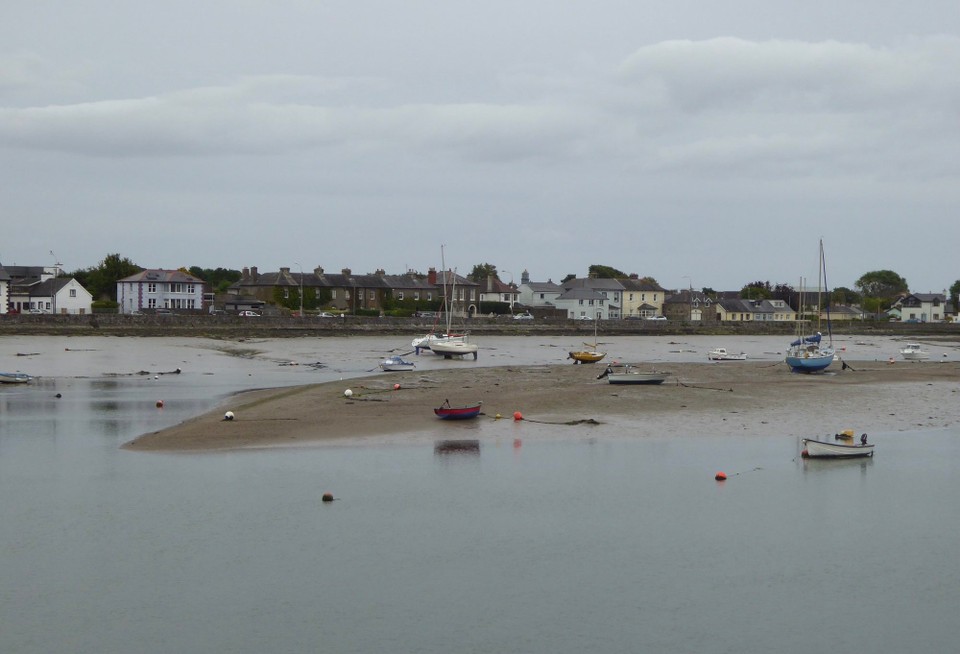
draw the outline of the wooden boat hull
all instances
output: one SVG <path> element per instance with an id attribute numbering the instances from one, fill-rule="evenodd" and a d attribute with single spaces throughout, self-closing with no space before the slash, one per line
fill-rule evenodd
<path id="1" fill-rule="evenodd" d="M 850 445 L 820 441 L 813 439 L 802 439 L 804 449 L 802 454 L 804 458 L 846 458 L 873 457 L 873 444 Z"/>
<path id="2" fill-rule="evenodd" d="M 478 405 L 458 407 L 443 406 L 434 409 L 434 413 L 438 418 L 446 420 L 460 420 L 476 418 L 480 413 L 482 403 L 476 404 Z"/>

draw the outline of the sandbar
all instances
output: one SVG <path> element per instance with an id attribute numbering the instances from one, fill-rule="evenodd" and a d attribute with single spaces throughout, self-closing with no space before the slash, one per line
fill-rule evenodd
<path id="1" fill-rule="evenodd" d="M 726 434 L 749 433 L 816 437 L 830 430 L 907 431 L 952 427 L 960 418 L 956 403 L 960 397 L 960 362 L 898 362 L 858 361 L 836 362 L 827 373 L 809 375 L 793 373 L 781 362 L 658 363 L 656 369 L 671 374 L 660 386 L 620 386 L 596 377 L 605 370 L 603 364 L 483 367 L 396 373 L 312 385 L 247 392 L 230 397 L 221 407 L 167 429 L 142 435 L 122 446 L 129 450 L 183 452 L 348 442 L 376 437 L 388 440 L 395 434 L 435 433 L 438 421 L 432 410 L 448 399 L 453 406 L 483 402 L 480 420 L 512 421 L 518 411 L 523 420 L 559 425 L 615 424 L 625 428 L 617 432 L 635 437 L 673 433 Z M 223 420 L 228 409 L 236 416 L 231 421 Z"/>

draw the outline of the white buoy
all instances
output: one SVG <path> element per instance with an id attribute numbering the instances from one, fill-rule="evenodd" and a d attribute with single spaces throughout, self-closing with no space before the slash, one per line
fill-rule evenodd
<path id="1" fill-rule="evenodd" d="M 350 397 L 351 397 L 353 393 L 351 389 L 350 390 L 349 388 L 344 391 L 344 396 L 349 398 Z"/>
<path id="2" fill-rule="evenodd" d="M 224 415 L 224 420 L 227 421 L 232 421 L 234 418 L 234 413 L 231 411 L 227 411 Z"/>

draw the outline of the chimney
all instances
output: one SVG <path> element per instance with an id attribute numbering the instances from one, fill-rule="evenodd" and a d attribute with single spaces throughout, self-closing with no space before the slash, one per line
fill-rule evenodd
<path id="1" fill-rule="evenodd" d="M 345 276 L 349 276 L 353 273 L 352 272 L 350 268 L 342 268 L 341 273 Z"/>
<path id="2" fill-rule="evenodd" d="M 634 280 L 638 280 L 639 278 L 638 274 L 636 273 L 630 273 L 629 275 L 629 279 Z"/>
<path id="3" fill-rule="evenodd" d="M 374 274 L 377 276 L 385 276 L 385 271 L 384 269 L 380 269 L 378 268 L 375 272 Z"/>
<path id="4" fill-rule="evenodd" d="M 314 269 L 314 274 L 318 276 L 320 276 L 324 274 L 324 270 L 322 267 L 318 266 Z"/>
<path id="5" fill-rule="evenodd" d="M 427 280 L 430 285 L 437 286 L 437 272 L 434 267 L 430 267 L 428 270 Z"/>
<path id="6" fill-rule="evenodd" d="M 250 269 L 250 275 L 251 279 L 253 282 L 257 282 L 259 277 L 258 271 L 258 267 L 254 266 L 253 265 Z"/>
<path id="7" fill-rule="evenodd" d="M 529 284 L 530 279 L 529 274 L 529 272 L 525 269 L 524 269 L 521 274 L 521 284 Z"/>
<path id="8" fill-rule="evenodd" d="M 290 271 L 290 268 L 288 267 L 281 267 L 280 269 L 280 273 L 282 274 L 289 275 Z"/>
<path id="9" fill-rule="evenodd" d="M 242 274 L 241 281 L 244 281 L 249 280 L 250 275 L 250 271 L 248 267 L 244 267 L 242 270 Z"/>

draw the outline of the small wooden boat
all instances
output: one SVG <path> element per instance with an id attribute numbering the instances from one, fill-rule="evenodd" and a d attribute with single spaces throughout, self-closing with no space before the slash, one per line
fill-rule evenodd
<path id="1" fill-rule="evenodd" d="M 708 359 L 715 361 L 741 361 L 747 359 L 747 355 L 743 352 L 737 353 L 729 352 L 724 348 L 716 348 L 708 353 Z"/>
<path id="2" fill-rule="evenodd" d="M 662 384 L 670 374 L 661 372 L 642 372 L 632 369 L 630 365 L 625 365 L 616 370 L 613 366 L 608 365 L 604 372 L 598 375 L 598 379 L 607 378 L 609 384 L 652 385 Z"/>
<path id="3" fill-rule="evenodd" d="M 17 384 L 28 383 L 32 378 L 30 375 L 23 373 L 0 372 L 0 383 Z"/>
<path id="4" fill-rule="evenodd" d="M 874 445 L 866 443 L 866 434 L 862 434 L 861 444 L 846 444 L 826 442 L 813 439 L 802 439 L 804 448 L 801 454 L 804 458 L 843 458 L 872 457 Z"/>
<path id="5" fill-rule="evenodd" d="M 406 361 L 399 356 L 391 356 L 380 362 L 379 367 L 384 371 L 406 371 L 413 370 L 415 366 L 415 363 Z"/>
<path id="6" fill-rule="evenodd" d="M 473 405 L 454 407 L 450 405 L 449 400 L 445 400 L 444 404 L 434 410 L 435 415 L 441 419 L 450 420 L 454 420 L 471 419 L 477 417 L 480 413 L 482 402 Z"/>

